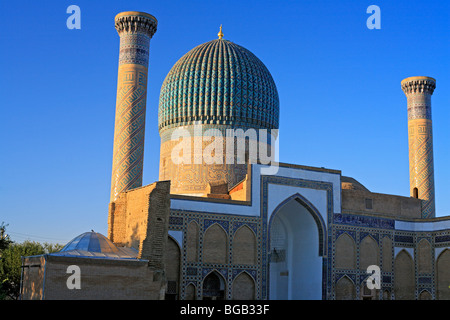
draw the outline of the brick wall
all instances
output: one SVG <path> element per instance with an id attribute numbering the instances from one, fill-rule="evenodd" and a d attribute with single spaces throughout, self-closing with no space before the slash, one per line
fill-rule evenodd
<path id="1" fill-rule="evenodd" d="M 22 282 L 22 286 L 21 293 L 22 299 L 29 300 L 38 300 L 42 299 L 43 293 L 44 276 L 45 266 L 45 260 L 43 255 L 35 257 L 25 257 L 23 261 Z"/>
<path id="2" fill-rule="evenodd" d="M 149 265 L 157 269 L 164 270 L 164 254 L 167 241 L 169 217 L 170 211 L 170 181 L 160 181 L 143 187 L 131 190 L 120 194 L 115 202 L 110 204 L 108 236 L 116 245 L 133 247 L 139 250 L 139 258 L 149 260 Z"/>
<path id="3" fill-rule="evenodd" d="M 360 213 L 377 214 L 399 218 L 422 218 L 422 200 L 410 197 L 405 197 L 401 196 L 375 193 L 361 190 L 352 190 L 342 189 L 342 212 L 347 213 Z"/>
<path id="4" fill-rule="evenodd" d="M 161 288 L 165 285 L 161 280 L 155 282 L 153 275 L 154 271 L 147 267 L 147 261 L 143 260 L 139 261 L 135 260 L 131 261 L 66 257 L 57 257 L 47 256 L 46 268 L 45 287 L 43 299 L 48 300 L 59 299 L 57 300 L 100 299 L 104 300 L 115 299 L 144 299 L 157 300 L 161 298 Z M 67 280 L 72 274 L 66 272 L 69 265 L 77 265 L 80 269 L 80 289 L 69 289 L 67 286 Z"/>

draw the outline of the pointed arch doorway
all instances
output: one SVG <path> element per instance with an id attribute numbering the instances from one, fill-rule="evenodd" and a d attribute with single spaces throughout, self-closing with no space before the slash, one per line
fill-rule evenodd
<path id="1" fill-rule="evenodd" d="M 274 211 L 270 218 L 269 225 L 269 243 L 270 247 L 269 274 L 269 299 L 274 300 L 319 300 L 324 299 L 323 258 L 326 254 L 326 225 L 318 210 L 299 193 L 284 200 Z"/>
<path id="2" fill-rule="evenodd" d="M 206 276 L 203 282 L 203 287 L 202 300 L 224 300 L 225 286 L 225 282 L 222 276 L 218 272 L 214 271 Z"/>

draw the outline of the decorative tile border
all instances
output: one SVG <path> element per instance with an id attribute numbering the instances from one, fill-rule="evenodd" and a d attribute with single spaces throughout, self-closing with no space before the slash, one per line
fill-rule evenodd
<path id="1" fill-rule="evenodd" d="M 291 186 L 326 191 L 327 205 L 327 225 L 329 229 L 332 222 L 333 204 L 333 184 L 329 182 L 316 181 L 294 178 L 275 176 L 261 176 L 261 217 L 263 241 L 263 250 L 261 270 L 263 275 L 262 284 L 262 299 L 269 299 L 269 274 L 268 255 L 270 250 L 269 235 L 270 232 L 267 219 L 269 213 L 268 210 L 268 201 L 269 197 L 268 192 L 268 188 L 269 184 L 275 184 L 287 186 Z M 329 268 L 326 267 L 329 260 L 325 256 L 323 260 L 323 273 L 324 275 L 322 283 L 322 299 L 325 300 L 328 295 L 327 289 L 330 287 L 328 281 L 330 277 Z M 323 236 L 326 240 L 328 233 L 328 238 L 326 242 L 330 243 L 329 233 L 328 229 Z M 329 252 L 330 247 L 328 245 L 328 250 L 325 252 Z"/>
<path id="2" fill-rule="evenodd" d="M 374 216 L 351 214 L 333 213 L 333 184 L 329 183 L 285 177 L 271 176 L 261 176 L 261 212 L 260 216 L 249 216 L 196 211 L 178 210 L 172 209 L 170 219 L 170 230 L 185 231 L 190 222 L 195 221 L 199 227 L 199 262 L 194 263 L 186 261 L 186 237 L 183 237 L 182 262 L 180 298 L 185 299 L 185 288 L 191 283 L 196 286 L 197 298 L 201 298 L 203 278 L 210 272 L 214 270 L 220 273 L 225 279 L 227 288 L 226 299 L 232 299 L 232 285 L 235 278 L 244 271 L 255 281 L 255 293 L 256 299 L 263 300 L 269 298 L 270 287 L 269 270 L 270 226 L 268 207 L 269 207 L 269 184 L 292 186 L 326 191 L 327 203 L 327 224 L 323 235 L 325 248 L 323 258 L 323 276 L 322 299 L 335 299 L 335 285 L 340 278 L 347 276 L 354 283 L 357 296 L 359 298 L 362 284 L 368 276 L 365 270 L 359 270 L 359 249 L 361 241 L 367 236 L 371 236 L 378 244 L 382 282 L 379 296 L 382 300 L 385 289 L 391 298 L 395 298 L 395 280 L 394 269 L 395 257 L 394 248 L 412 248 L 414 252 L 414 257 L 418 257 L 417 245 L 423 238 L 431 244 L 432 256 L 435 256 L 435 248 L 441 248 L 450 247 L 450 230 L 428 231 L 407 231 L 394 229 L 396 219 L 381 218 Z M 203 245 L 203 235 L 206 229 L 216 223 L 221 225 L 227 234 L 229 247 L 229 261 L 232 261 L 233 236 L 242 226 L 246 226 L 254 232 L 257 244 L 257 260 L 255 265 L 215 264 L 209 264 L 201 263 L 201 249 Z M 356 268 L 351 270 L 336 269 L 334 265 L 335 261 L 335 243 L 338 237 L 346 232 L 355 242 L 357 262 Z M 418 274 L 418 259 L 413 258 L 415 271 L 416 291 L 416 299 L 424 289 L 431 294 L 434 300 L 436 294 L 435 283 L 435 257 L 432 264 L 432 272 L 427 274 Z M 383 268 L 384 260 L 382 241 L 386 236 L 391 240 L 392 248 L 390 260 L 392 264 L 387 271 Z"/>

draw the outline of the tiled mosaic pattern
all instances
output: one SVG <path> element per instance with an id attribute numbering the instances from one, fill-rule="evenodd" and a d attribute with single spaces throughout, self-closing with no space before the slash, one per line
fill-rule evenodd
<path id="1" fill-rule="evenodd" d="M 436 86 L 435 80 L 427 77 L 413 77 L 402 80 L 402 89 L 407 97 L 408 113 L 408 130 L 410 173 L 410 182 L 411 196 L 414 196 L 415 188 L 417 188 L 419 198 L 424 200 L 422 214 L 422 218 L 430 218 L 435 216 L 434 172 L 433 149 L 432 121 L 431 118 L 431 97 Z"/>
<path id="2" fill-rule="evenodd" d="M 434 173 L 433 146 L 432 125 L 431 120 L 425 119 L 415 119 L 408 122 L 409 136 L 409 150 L 410 172 L 410 181 L 411 195 L 414 196 L 414 188 L 417 188 L 419 198 L 424 200 L 423 204 L 422 215 L 423 218 L 430 218 L 435 216 Z"/>
<path id="3" fill-rule="evenodd" d="M 164 82 L 161 89 L 159 111 L 159 126 L 160 132 L 167 128 L 193 124 L 196 121 L 200 121 L 204 124 L 213 124 L 232 125 L 236 127 L 269 128 L 278 128 L 279 114 L 279 100 L 276 86 L 270 73 L 262 62 L 252 53 L 246 49 L 228 40 L 218 39 L 207 42 L 196 47 L 183 56 L 171 69 Z"/>
<path id="4" fill-rule="evenodd" d="M 120 38 L 120 49 L 117 92 L 114 139 L 113 162 L 111 188 L 111 202 L 115 201 L 118 194 L 126 190 L 142 186 L 143 160 L 144 149 L 145 119 L 147 88 L 149 45 L 150 39 L 156 30 L 156 21 L 148 17 L 135 15 L 129 16 L 125 15 L 116 18 L 116 28 Z"/>
<path id="5" fill-rule="evenodd" d="M 351 215 L 355 218 L 344 220 L 338 217 L 342 214 L 335 214 L 334 219 L 335 223 L 331 226 L 332 251 L 330 264 L 327 266 L 331 269 L 330 294 L 329 299 L 335 299 L 335 288 L 336 284 L 342 277 L 347 276 L 354 283 L 356 290 L 356 297 L 360 296 L 361 286 L 369 275 L 363 270 L 359 269 L 360 246 L 361 242 L 366 236 L 370 236 L 377 242 L 378 246 L 380 261 L 381 277 L 381 288 L 378 299 L 383 299 L 383 294 L 388 294 L 388 299 L 395 299 L 394 289 L 395 279 L 394 267 L 395 259 L 395 252 L 394 247 L 398 250 L 409 248 L 413 250 L 413 259 L 415 275 L 415 296 L 418 300 L 420 295 L 425 289 L 435 300 L 436 294 L 435 259 L 432 258 L 430 272 L 420 273 L 418 267 L 418 245 L 421 240 L 427 241 L 431 248 L 431 257 L 435 257 L 435 250 L 438 248 L 448 248 L 450 245 L 450 230 L 423 232 L 415 232 L 396 230 L 393 227 L 395 223 L 395 219 L 390 219 L 357 215 Z M 347 233 L 354 241 L 356 249 L 356 265 L 355 269 L 339 269 L 335 267 L 335 245 L 336 241 L 343 233 Z M 388 238 L 392 244 L 392 248 L 391 252 L 385 252 L 386 250 L 382 244 L 383 238 Z M 384 264 L 386 263 L 382 258 L 389 254 L 392 265 L 385 268 Z M 361 224 L 359 221 L 370 219 L 375 223 Z M 374 222 L 378 220 L 384 220 L 384 223 Z"/>
<path id="6" fill-rule="evenodd" d="M 198 298 L 202 297 L 202 283 L 205 277 L 212 271 L 218 271 L 226 280 L 227 291 L 225 295 L 226 299 L 231 299 L 233 280 L 242 272 L 247 272 L 255 282 L 255 295 L 258 300 L 268 299 L 269 285 L 269 261 L 270 247 L 268 214 L 268 184 L 277 184 L 322 190 L 327 191 L 327 226 L 332 223 L 333 200 L 331 183 L 273 176 L 261 176 L 261 215 L 257 217 L 205 212 L 198 212 L 172 209 L 169 224 L 169 230 L 180 231 L 186 234 L 187 227 L 191 221 L 195 221 L 199 226 L 199 262 L 187 262 L 186 237 L 184 236 L 181 251 L 181 261 L 182 267 L 181 274 L 180 299 L 184 299 L 186 287 L 192 283 L 196 289 Z M 229 259 L 227 264 L 207 264 L 202 262 L 201 254 L 203 246 L 203 236 L 207 229 L 217 223 L 225 230 L 228 240 Z M 254 232 L 257 245 L 257 263 L 253 265 L 236 265 L 229 262 L 233 260 L 233 237 L 237 230 L 244 225 Z M 322 233 L 320 240 L 320 249 L 319 254 L 323 255 L 324 260 L 323 267 L 323 275 L 324 279 L 322 290 L 323 300 L 327 295 L 327 280 L 330 276 L 328 266 L 327 252 L 330 250 L 328 236 L 324 221 L 320 221 Z M 296 195 L 305 204 L 310 204 L 312 210 L 316 210 L 308 201 L 300 195 Z M 314 213 L 316 222 L 321 219 L 319 212 Z"/>
<path id="7" fill-rule="evenodd" d="M 436 250 L 450 247 L 450 230 L 423 232 L 404 231 L 395 229 L 395 219 L 367 215 L 333 213 L 333 189 L 331 183 L 275 176 L 261 176 L 261 217 L 256 217 L 226 214 L 218 212 L 202 212 L 171 209 L 170 229 L 184 232 L 191 221 L 195 221 L 199 227 L 199 261 L 194 263 L 186 261 L 186 236 L 181 249 L 182 268 L 181 272 L 180 299 L 185 299 L 185 288 L 190 284 L 195 285 L 197 298 L 201 299 L 203 279 L 211 272 L 215 271 L 221 274 L 225 280 L 227 291 L 225 295 L 226 299 L 232 299 L 232 292 L 233 280 L 242 272 L 248 273 L 255 282 L 256 299 L 260 300 L 269 299 L 270 238 L 270 219 L 268 222 L 268 188 L 269 184 L 287 185 L 326 191 L 327 197 L 327 217 L 323 221 L 314 210 L 314 206 L 300 195 L 296 195 L 309 210 L 320 227 L 326 225 L 320 238 L 321 255 L 323 259 L 322 299 L 331 300 L 336 299 L 336 283 L 343 277 L 349 278 L 355 286 L 357 300 L 361 295 L 365 282 L 369 276 L 365 270 L 360 270 L 361 243 L 368 237 L 375 241 L 379 255 L 379 261 L 381 272 L 381 289 L 378 293 L 378 299 L 395 299 L 395 277 L 394 268 L 396 252 L 400 250 L 407 250 L 412 257 L 415 273 L 415 296 L 418 300 L 423 292 L 429 293 L 432 299 L 436 299 L 436 280 L 435 269 L 436 259 L 432 260 L 430 272 L 420 272 L 418 265 L 418 243 L 425 240 L 431 247 L 431 256 L 435 257 Z M 225 231 L 227 235 L 229 260 L 227 264 L 206 264 L 201 262 L 201 253 L 203 245 L 203 236 L 207 229 L 215 224 L 220 225 Z M 241 226 L 246 226 L 254 232 L 257 243 L 257 263 L 253 265 L 237 265 L 230 263 L 233 259 L 232 252 L 233 245 L 232 240 L 235 233 Z M 335 267 L 336 251 L 336 240 L 345 233 L 354 241 L 356 264 L 354 269 L 340 269 Z M 384 241 L 391 242 L 391 250 L 383 246 Z M 239 212 L 239 205 L 236 205 L 236 211 Z"/>
<path id="8" fill-rule="evenodd" d="M 249 217 L 216 213 L 198 212 L 182 210 L 171 210 L 169 230 L 181 231 L 186 235 L 188 225 L 194 221 L 199 227 L 199 243 L 198 262 L 187 262 L 187 240 L 185 235 L 183 238 L 183 242 L 181 250 L 181 274 L 180 299 L 185 299 L 187 285 L 192 284 L 196 289 L 196 294 L 199 299 L 202 295 L 202 284 L 207 275 L 214 271 L 222 275 L 225 280 L 226 286 L 225 299 L 232 299 L 232 285 L 235 278 L 243 272 L 247 272 L 255 282 L 256 296 L 259 300 L 260 293 L 257 284 L 261 275 L 259 271 L 259 257 L 256 265 L 240 265 L 232 263 L 233 259 L 232 255 L 233 249 L 233 238 L 239 228 L 246 226 L 255 233 L 257 243 L 262 243 L 258 240 L 260 237 L 260 217 Z M 215 224 L 221 225 L 227 236 L 228 246 L 228 262 L 224 264 L 222 263 L 203 263 L 202 258 L 203 238 L 207 229 Z M 257 246 L 258 257 L 260 256 L 260 245 Z"/>

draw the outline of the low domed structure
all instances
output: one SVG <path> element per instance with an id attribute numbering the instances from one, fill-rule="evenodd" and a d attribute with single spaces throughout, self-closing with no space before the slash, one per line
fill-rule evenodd
<path id="1" fill-rule="evenodd" d="M 76 256 L 80 257 L 103 258 L 130 259 L 137 259 L 138 253 L 135 249 L 126 247 L 118 247 L 106 237 L 100 233 L 92 231 L 81 234 L 73 239 L 60 251 L 56 253 L 52 253 L 51 255 L 64 256 Z"/>

